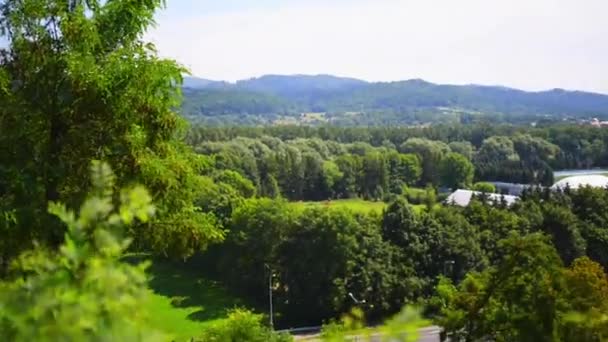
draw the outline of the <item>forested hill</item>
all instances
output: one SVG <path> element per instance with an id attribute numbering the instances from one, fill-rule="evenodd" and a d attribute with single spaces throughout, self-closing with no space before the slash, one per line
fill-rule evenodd
<path id="1" fill-rule="evenodd" d="M 608 118 L 608 95 L 594 93 L 556 89 L 539 92 L 530 92 L 498 86 L 460 85 L 440 85 L 416 79 L 407 81 L 370 83 L 361 80 L 324 75 L 309 76 L 305 75 L 282 76 L 278 75 L 268 75 L 232 83 L 195 78 L 186 78 L 184 83 L 185 97 L 182 113 L 190 118 L 231 116 L 242 117 L 254 116 L 260 119 L 274 120 L 280 117 L 300 117 L 302 113 L 325 113 L 321 121 L 335 121 L 339 123 L 361 123 L 372 124 L 381 122 L 396 123 L 419 123 L 452 120 L 461 120 L 484 115 L 499 121 L 535 121 L 542 118 L 547 119 Z"/>

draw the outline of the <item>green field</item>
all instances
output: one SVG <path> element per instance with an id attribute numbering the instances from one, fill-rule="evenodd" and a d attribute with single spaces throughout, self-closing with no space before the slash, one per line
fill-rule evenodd
<path id="1" fill-rule="evenodd" d="M 377 202 L 360 199 L 342 199 L 340 200 L 333 200 L 313 202 L 309 202 L 299 201 L 290 203 L 295 207 L 301 209 L 316 207 L 339 208 L 346 208 L 358 212 L 370 212 L 374 211 L 380 214 L 387 204 L 384 202 L 379 201 Z M 414 211 L 420 213 L 425 206 L 423 205 L 413 205 Z"/>
<path id="2" fill-rule="evenodd" d="M 153 291 L 147 309 L 152 325 L 160 330 L 170 334 L 175 341 L 186 341 L 193 337 L 199 336 L 204 328 L 226 318 L 229 309 L 245 306 L 241 301 L 232 296 L 216 282 L 210 280 L 185 267 L 183 263 L 177 262 L 157 261 L 148 269 L 148 273 L 151 277 L 150 287 Z"/>
<path id="3" fill-rule="evenodd" d="M 305 201 L 291 202 L 294 207 L 301 209 L 316 207 L 339 208 L 347 208 L 359 212 L 368 212 L 375 211 L 379 213 L 386 207 L 386 203 L 382 202 L 378 202 L 368 201 L 360 199 L 343 199 L 339 200 L 333 200 L 313 202 L 303 202 Z"/>

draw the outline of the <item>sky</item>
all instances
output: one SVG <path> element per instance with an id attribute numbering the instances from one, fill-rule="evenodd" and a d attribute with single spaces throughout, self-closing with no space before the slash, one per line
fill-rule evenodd
<path id="1" fill-rule="evenodd" d="M 608 1 L 603 0 L 168 0 L 167 8 L 156 16 L 157 25 L 145 37 L 155 43 L 161 56 L 176 59 L 190 70 L 193 75 L 210 79 L 232 81 L 269 74 L 329 74 L 359 78 L 370 81 L 391 81 L 419 78 L 436 83 L 500 85 L 529 90 L 560 88 L 608 93 Z"/>

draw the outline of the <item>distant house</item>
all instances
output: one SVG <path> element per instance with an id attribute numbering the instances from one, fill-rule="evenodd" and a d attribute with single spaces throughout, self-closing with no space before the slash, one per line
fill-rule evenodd
<path id="1" fill-rule="evenodd" d="M 608 126 L 608 121 L 600 121 L 599 119 L 595 118 L 589 121 L 590 125 L 597 127 L 604 127 Z"/>
<path id="2" fill-rule="evenodd" d="M 504 202 L 507 206 L 511 206 L 520 199 L 518 196 L 497 194 L 498 193 L 485 193 L 474 191 L 468 190 L 458 189 L 447 197 L 445 203 L 449 205 L 454 205 L 463 207 L 467 207 L 471 201 L 475 197 L 479 197 L 484 196 L 489 204 L 496 204 Z"/>

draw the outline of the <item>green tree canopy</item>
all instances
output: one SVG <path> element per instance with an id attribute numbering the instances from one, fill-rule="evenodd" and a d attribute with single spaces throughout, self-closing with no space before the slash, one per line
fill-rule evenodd
<path id="1" fill-rule="evenodd" d="M 478 182 L 473 185 L 473 190 L 480 192 L 489 193 L 494 193 L 496 192 L 496 188 L 492 183 L 484 182 Z"/>
<path id="2" fill-rule="evenodd" d="M 452 152 L 458 153 L 466 157 L 467 159 L 472 160 L 474 153 L 474 148 L 470 141 L 453 141 L 448 144 L 449 147 Z"/>
<path id="3" fill-rule="evenodd" d="M 418 155 L 421 159 L 423 168 L 422 181 L 425 183 L 431 182 L 432 183 L 437 184 L 439 179 L 439 170 L 441 161 L 445 155 L 450 151 L 449 147 L 444 143 L 440 141 L 435 141 L 422 138 L 410 138 L 399 147 L 402 153 L 412 153 Z"/>
<path id="4" fill-rule="evenodd" d="M 3 211 L 13 209 L 9 230 L 8 238 L 14 240 L 12 251 L 4 250 L 5 254 L 15 254 L 18 246 L 25 246 L 33 238 L 57 246 L 62 240 L 64 228 L 44 212 L 48 201 L 61 201 L 72 207 L 81 199 L 89 179 L 87 170 L 90 159 L 106 159 L 117 173 L 119 185 L 137 181 L 150 189 L 158 208 L 158 216 L 143 227 L 134 227 L 138 247 L 153 248 L 159 252 L 184 256 L 203 248 L 210 242 L 221 240 L 223 234 L 193 204 L 201 185 L 198 174 L 205 166 L 201 159 L 174 139 L 183 122 L 173 110 L 179 105 L 180 96 L 179 85 L 185 70 L 173 61 L 158 58 L 154 46 L 143 41 L 143 35 L 153 22 L 154 12 L 162 6 L 162 0 L 130 1 L 5 0 L 0 2 L 0 37 L 8 41 L 8 46 L 0 50 L 0 145 L 8 147 L 10 152 L 0 154 L 0 194 Z"/>
<path id="5" fill-rule="evenodd" d="M 539 137 L 533 137 L 528 134 L 516 134 L 512 139 L 514 147 L 520 158 L 527 161 L 531 161 L 535 159 L 548 160 L 552 160 L 557 156 L 560 151 L 559 147 Z"/>
<path id="6" fill-rule="evenodd" d="M 540 233 L 526 236 L 513 235 L 499 244 L 503 256 L 498 264 L 481 273 L 470 273 L 457 290 L 444 285 L 439 290 L 440 295 L 448 305 L 444 309 L 439 323 L 447 329 L 451 341 L 465 341 L 490 339 L 504 341 L 558 341 L 558 325 L 560 317 L 560 292 L 565 290 L 561 261 L 555 250 Z"/>
<path id="7" fill-rule="evenodd" d="M 119 259 L 130 244 L 124 236 L 125 227 L 137 221 L 147 221 L 154 212 L 150 197 L 145 189 L 137 186 L 120 191 L 120 204 L 115 208 L 113 204 L 114 188 L 114 177 L 108 165 L 96 162 L 92 166 L 92 189 L 77 213 L 68 209 L 61 203 L 49 202 L 49 212 L 59 218 L 67 227 L 65 238 L 57 252 L 38 248 L 23 254 L 15 265 L 13 281 L 0 282 L 0 341 L 108 341 L 112 340 L 133 341 L 166 341 L 167 337 L 156 331 L 147 320 L 148 314 L 144 309 L 148 294 L 144 265 L 135 266 L 123 263 Z"/>
<path id="8" fill-rule="evenodd" d="M 519 157 L 516 151 L 512 140 L 506 136 L 493 136 L 483 141 L 476 158 L 487 163 L 494 163 L 511 160 L 518 160 Z"/>
<path id="9" fill-rule="evenodd" d="M 441 168 L 440 172 L 442 184 L 453 189 L 460 188 L 464 188 L 468 187 L 472 184 L 474 175 L 474 166 L 466 157 L 458 153 L 448 153 L 441 162 Z"/>

